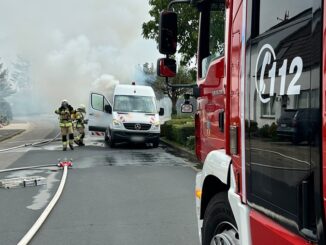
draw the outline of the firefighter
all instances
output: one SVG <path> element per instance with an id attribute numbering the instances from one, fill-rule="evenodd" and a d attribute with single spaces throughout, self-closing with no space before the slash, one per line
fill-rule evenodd
<path id="1" fill-rule="evenodd" d="M 84 114 L 86 114 L 86 110 L 85 105 L 81 104 L 77 109 L 76 111 L 75 118 L 75 128 L 76 132 L 75 143 L 80 146 L 84 146 L 85 145 L 83 141 L 85 136 L 85 124 L 87 124 L 87 120 L 84 119 Z"/>
<path id="2" fill-rule="evenodd" d="M 74 149 L 73 144 L 74 138 L 72 124 L 72 120 L 75 113 L 73 107 L 69 104 L 67 100 L 63 100 L 60 107 L 56 111 L 55 109 L 55 113 L 59 115 L 59 123 L 61 130 L 63 149 L 63 151 L 66 151 L 68 142 L 67 135 L 69 138 L 69 146 L 72 151 Z"/>

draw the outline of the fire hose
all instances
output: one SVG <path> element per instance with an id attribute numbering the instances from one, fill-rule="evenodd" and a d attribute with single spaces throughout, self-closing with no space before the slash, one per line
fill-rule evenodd
<path id="1" fill-rule="evenodd" d="M 63 172 L 59 187 L 58 188 L 55 194 L 52 199 L 39 217 L 33 225 L 24 236 L 18 243 L 18 245 L 25 245 L 29 243 L 35 235 L 42 225 L 56 204 L 60 197 L 63 191 L 65 184 L 68 172 L 68 167 L 72 167 L 72 162 L 70 161 L 64 161 L 59 163 L 59 167 L 63 168 Z"/>
<path id="2" fill-rule="evenodd" d="M 21 239 L 18 243 L 18 245 L 26 245 L 30 242 L 42 225 L 50 213 L 53 209 L 60 197 L 63 191 L 67 177 L 68 173 L 68 168 L 72 166 L 72 162 L 66 160 L 61 162 L 57 165 L 51 164 L 43 165 L 39 165 L 23 167 L 19 167 L 15 168 L 0 170 L 0 173 L 15 171 L 19 171 L 23 170 L 57 166 L 58 167 L 63 168 L 63 172 L 59 186 L 55 194 L 52 199 L 39 217 L 33 225 L 28 231 Z M 60 133 L 58 133 L 54 138 L 32 143 L 19 145 L 19 146 L 12 147 L 5 149 L 0 149 L 0 153 L 29 146 L 33 147 L 37 147 L 43 145 L 48 144 L 54 141 L 59 137 Z"/>
<path id="3" fill-rule="evenodd" d="M 27 147 L 37 147 L 45 145 L 51 143 L 57 139 L 60 135 L 60 133 L 58 133 L 54 138 L 48 139 L 38 142 L 31 143 L 25 144 L 20 145 L 4 149 L 0 149 L 0 153 L 9 151 L 22 148 Z"/>
<path id="4" fill-rule="evenodd" d="M 52 167 L 56 166 L 62 168 L 63 168 L 63 172 L 59 186 L 55 194 L 52 199 L 39 217 L 36 221 L 28 231 L 18 243 L 18 245 L 26 245 L 30 242 L 42 225 L 56 204 L 60 197 L 63 191 L 67 177 L 68 173 L 68 168 L 73 166 L 71 161 L 64 160 L 66 161 L 62 161 L 57 165 L 52 164 L 35 166 L 21 167 L 8 169 L 0 170 L 0 173 L 15 171 L 18 171 L 30 169 L 34 169 L 46 167 Z"/>

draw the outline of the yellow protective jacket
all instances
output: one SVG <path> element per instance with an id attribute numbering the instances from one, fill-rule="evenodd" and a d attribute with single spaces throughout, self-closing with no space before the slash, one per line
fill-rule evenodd
<path id="1" fill-rule="evenodd" d="M 75 113 L 74 109 L 70 106 L 68 106 L 68 108 L 61 107 L 56 110 L 55 109 L 55 113 L 59 115 L 59 123 L 60 127 L 71 127 L 72 125 L 72 120 Z"/>
<path id="2" fill-rule="evenodd" d="M 75 115 L 76 123 L 76 127 L 78 128 L 82 128 L 86 127 L 84 125 L 84 116 L 82 112 L 77 110 L 77 111 Z"/>

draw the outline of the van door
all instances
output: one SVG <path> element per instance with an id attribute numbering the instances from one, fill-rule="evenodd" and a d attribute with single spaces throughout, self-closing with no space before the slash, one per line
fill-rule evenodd
<path id="1" fill-rule="evenodd" d="M 89 102 L 88 117 L 89 121 L 88 123 L 89 127 L 89 131 L 98 131 L 105 132 L 109 125 L 112 120 L 112 114 L 109 113 L 105 111 L 105 106 L 108 105 L 112 106 L 111 105 L 104 95 L 98 93 L 92 92 L 90 94 Z"/>

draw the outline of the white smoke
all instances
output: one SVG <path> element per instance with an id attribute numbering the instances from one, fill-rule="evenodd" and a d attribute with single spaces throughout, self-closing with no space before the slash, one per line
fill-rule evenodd
<path id="1" fill-rule="evenodd" d="M 154 41 L 144 40 L 141 35 L 141 24 L 149 19 L 148 12 L 149 8 L 147 0 L 56 0 L 11 0 L 9 1 L 1 1 L 0 6 L 2 13 L 0 25 L 0 57 L 4 57 L 9 64 L 18 54 L 30 63 L 30 79 L 32 83 L 33 94 L 39 98 L 35 104 L 42 103 L 43 107 L 50 109 L 57 107 L 62 99 L 67 98 L 74 106 L 80 103 L 88 104 L 88 93 L 92 90 L 104 91 L 108 94 L 118 80 L 122 83 L 131 83 L 134 79 L 136 65 L 147 62 L 154 63 L 159 55 Z"/>
<path id="2" fill-rule="evenodd" d="M 112 102 L 113 96 L 114 87 L 119 84 L 119 81 L 115 79 L 112 75 L 104 74 L 106 75 L 103 75 L 97 79 L 92 83 L 92 92 L 97 92 L 105 95 L 108 100 L 110 100 L 110 102 Z"/>

